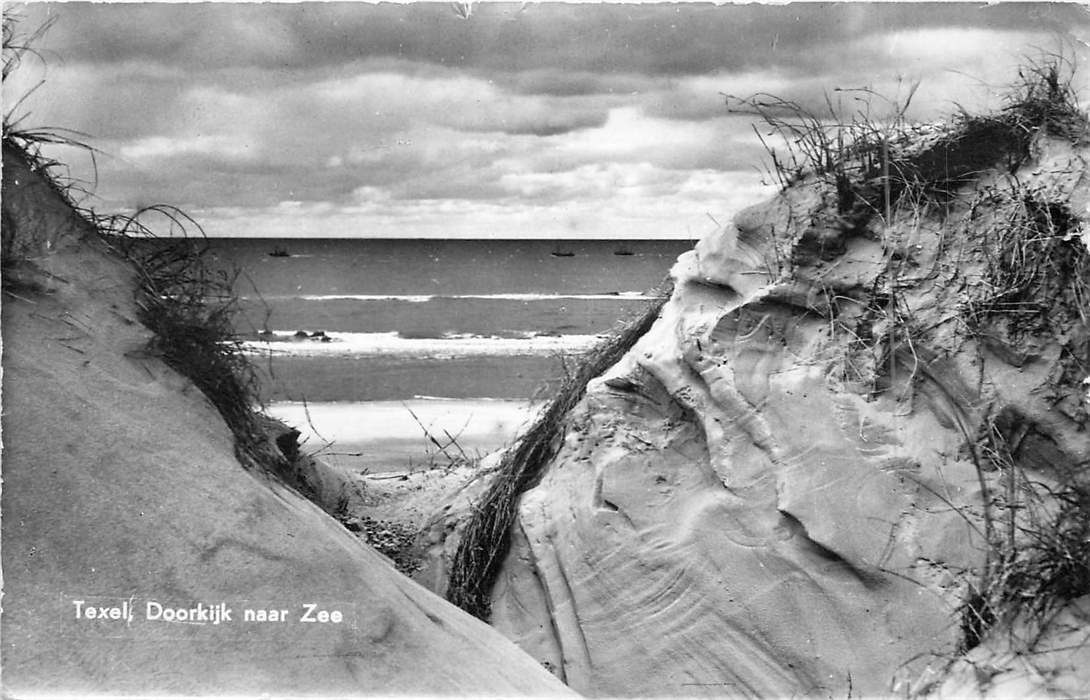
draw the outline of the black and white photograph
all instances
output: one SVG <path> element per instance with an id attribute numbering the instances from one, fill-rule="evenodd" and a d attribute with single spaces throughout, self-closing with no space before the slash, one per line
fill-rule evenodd
<path id="1" fill-rule="evenodd" d="M 1090 664 L 1090 8 L 1079 2 L 302 2 L 7 2 L 3 3 L 2 372 L 0 693 L 9 698 L 261 697 L 924 698 L 1088 697 Z"/>

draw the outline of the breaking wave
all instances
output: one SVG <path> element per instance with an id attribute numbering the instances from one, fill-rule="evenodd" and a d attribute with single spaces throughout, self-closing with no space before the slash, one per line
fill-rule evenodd
<path id="1" fill-rule="evenodd" d="M 297 338 L 289 331 L 274 331 L 269 339 L 251 340 L 241 343 L 247 353 L 295 356 L 337 356 L 360 357 L 387 355 L 421 358 L 436 358 L 486 356 L 543 355 L 588 351 L 602 339 L 596 335 L 528 335 L 521 337 L 504 337 L 450 334 L 435 338 L 404 338 L 396 332 L 368 333 L 328 332 L 321 338 Z"/>

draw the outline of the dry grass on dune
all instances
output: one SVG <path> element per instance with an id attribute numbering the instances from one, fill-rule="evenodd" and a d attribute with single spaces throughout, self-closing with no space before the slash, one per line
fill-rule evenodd
<path id="1" fill-rule="evenodd" d="M 886 237 L 896 219 L 932 214 L 942 221 L 949 204 L 986 171 L 1011 174 L 1009 186 L 988 189 L 970 206 L 991 211 L 986 225 L 970 217 L 982 278 L 964 294 L 957 312 L 961 336 L 980 342 L 996 334 L 1013 341 L 1033 335 L 1061 346 L 1057 391 L 1070 393 L 1090 371 L 1085 345 L 1090 297 L 1090 253 L 1074 232 L 1076 218 L 1069 205 L 1021 185 L 1013 173 L 1033 159 L 1040 137 L 1086 143 L 1090 129 L 1072 86 L 1072 65 L 1061 56 L 1047 56 L 1039 61 L 1027 61 L 1001 109 L 985 115 L 958 112 L 944 126 L 913 126 L 902 119 L 913 94 L 892 105 L 892 117 L 879 120 L 868 110 L 837 120 L 808 114 L 797 105 L 766 95 L 740 101 L 783 138 L 787 153 L 770 150 L 773 177 L 786 189 L 816 179 L 834 195 L 829 204 L 844 235 Z M 1001 417 L 989 416 L 979 430 L 967 425 L 966 434 L 982 483 L 998 482 L 1011 493 L 997 494 L 994 487 L 982 489 L 987 562 L 971 584 L 962 611 L 963 648 L 973 647 L 992 627 L 1026 613 L 1042 621 L 1069 601 L 1090 592 L 1090 503 L 1083 473 L 1069 474 L 1058 484 L 1049 486 L 1030 480 L 1012 457 L 1011 434 L 996 427 Z M 489 619 L 491 589 L 508 549 L 520 496 L 538 483 L 563 438 L 565 416 L 583 396 L 587 382 L 613 365 L 653 323 L 659 309 L 651 308 L 647 315 L 583 360 L 536 423 L 504 456 L 499 473 L 475 510 L 455 556 L 449 580 L 447 599 L 482 619 Z M 893 384 L 882 374 L 895 357 L 929 357 L 927 330 L 905 299 L 896 247 L 890 242 L 884 288 L 870 290 L 870 304 L 863 319 L 875 332 L 865 336 L 844 328 L 846 366 L 867 354 L 865 373 L 873 392 L 887 391 Z M 788 279 L 805 262 L 783 253 L 777 281 Z M 796 251 L 807 252 L 807 240 L 794 241 Z M 817 240 L 811 254 L 824 255 Z"/>
<path id="2" fill-rule="evenodd" d="M 18 113 L 22 100 L 6 111 L 3 118 L 4 159 L 19 159 L 79 215 L 88 233 L 102 240 L 112 252 L 128 262 L 135 273 L 134 296 L 140 321 L 153 332 L 147 351 L 193 382 L 216 408 L 234 435 L 237 457 L 245 467 L 276 476 L 297 489 L 306 490 L 297 462 L 278 448 L 261 415 L 253 370 L 234 337 L 232 321 L 238 302 L 231 275 L 213 270 L 204 257 L 203 234 L 198 224 L 178 208 L 162 205 L 147 207 L 131 215 L 100 216 L 79 204 L 87 193 L 84 183 L 72 178 L 66 166 L 45 154 L 49 148 L 68 147 L 90 154 L 92 165 L 97 151 L 86 143 L 86 135 L 60 128 L 23 128 Z M 48 253 L 49 246 L 21 229 L 5 207 L 2 234 L 2 255 L 5 293 L 19 297 L 39 291 L 39 259 Z M 3 23 L 3 74 L 5 78 L 25 60 L 38 56 L 31 46 L 48 27 L 48 23 L 26 37 L 19 32 L 19 17 L 6 12 Z M 153 247 L 146 244 L 157 235 L 145 222 L 148 218 L 167 223 L 168 231 Z"/>
<path id="3" fill-rule="evenodd" d="M 815 179 L 835 193 L 836 223 L 850 235 L 886 236 L 893 222 L 906 212 L 917 219 L 931 212 L 941 219 L 948 203 L 989 168 L 1009 175 L 1007 185 L 984 188 L 970 204 L 970 236 L 981 266 L 981 282 L 967 289 L 956 312 L 962 335 L 984 344 L 997 339 L 1017 349 L 1027 340 L 1054 342 L 1061 350 L 1051 390 L 1056 401 L 1084 390 L 1079 383 L 1090 374 L 1090 254 L 1078 233 L 1078 218 L 1068 203 L 1020 183 L 1014 173 L 1034 158 L 1036 145 L 1042 136 L 1084 145 L 1090 137 L 1090 121 L 1079 107 L 1072 62 L 1059 54 L 1025 61 L 1000 110 L 980 116 L 961 111 L 942 126 L 914 126 L 902 119 L 916 86 L 900 102 L 888 101 L 886 119 L 874 117 L 870 92 L 861 101 L 866 107 L 845 117 L 828 100 L 829 115 L 814 115 L 796 104 L 768 95 L 728 99 L 738 110 L 755 115 L 786 144 L 778 150 L 766 142 L 772 179 L 787 189 Z M 973 425 L 963 428 L 981 483 L 985 564 L 969 582 L 961 610 L 962 652 L 974 648 L 992 629 L 1003 629 L 1017 619 L 1040 631 L 1071 601 L 1090 593 L 1090 497 L 1084 469 L 1061 474 L 1058 483 L 1048 484 L 1032 479 L 1015 457 L 1022 419 L 993 415 L 974 433 Z M 844 362 L 856 379 L 869 381 L 875 393 L 890 388 L 880 374 L 894 356 L 911 356 L 910 366 L 935 353 L 927 349 L 927 336 L 900 291 L 899 264 L 890 241 L 886 289 L 874 289 L 859 327 L 841 329 L 848 338 Z M 789 278 L 803 260 L 782 254 L 778 278 Z M 819 258 L 827 253 L 819 237 L 813 245 L 794 248 Z M 1074 418 L 1088 425 L 1086 406 Z M 884 329 L 882 333 L 862 333 L 862 327 Z"/>
<path id="4" fill-rule="evenodd" d="M 460 542 L 451 566 L 446 599 L 486 622 L 491 614 L 491 589 L 510 546 L 510 535 L 520 497 L 526 491 L 536 485 L 562 442 L 566 417 L 584 395 L 588 383 L 618 362 L 657 319 L 670 291 L 666 289 L 661 292 L 662 299 L 650 305 L 642 316 L 613 334 L 594 349 L 579 358 L 577 364 L 533 425 L 522 434 L 503 456 L 493 481 L 477 506 Z"/>
<path id="5" fill-rule="evenodd" d="M 61 135 L 11 130 L 3 138 L 6 158 L 22 158 L 83 217 L 89 232 L 105 242 L 109 251 L 128 262 L 135 273 L 134 294 L 138 318 L 153 334 L 145 351 L 190 380 L 216 408 L 235 438 L 236 456 L 245 468 L 277 476 L 286 483 L 305 492 L 297 460 L 289 458 L 273 439 L 259 402 L 254 371 L 235 336 L 232 321 L 238 303 L 233 276 L 213 267 L 206 261 L 201 228 L 181 210 L 166 206 L 152 206 L 129 216 L 99 216 L 74 204 L 71 185 L 52 172 L 59 166 L 42 155 L 41 145 L 63 142 L 71 146 L 81 146 Z M 11 294 L 21 293 L 13 288 L 34 276 L 20 273 L 20 268 L 33 268 L 37 242 L 24 240 L 27 236 L 5 213 L 3 257 L 5 288 Z M 152 216 L 169 221 L 168 235 L 151 246 L 147 242 L 158 237 L 142 220 Z"/>

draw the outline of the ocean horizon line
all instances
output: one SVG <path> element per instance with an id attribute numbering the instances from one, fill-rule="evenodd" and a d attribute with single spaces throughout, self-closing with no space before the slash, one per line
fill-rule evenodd
<path id="1" fill-rule="evenodd" d="M 664 298 L 659 295 L 652 295 L 641 291 L 632 290 L 619 292 L 551 294 L 527 292 L 509 293 L 459 294 L 408 294 L 404 295 L 392 294 L 290 294 L 255 296 L 239 296 L 240 301 L 311 301 L 316 302 L 339 301 L 356 301 L 373 302 L 396 301 L 411 303 L 425 303 L 433 301 L 452 300 L 542 301 L 579 300 L 637 300 L 656 301 Z"/>

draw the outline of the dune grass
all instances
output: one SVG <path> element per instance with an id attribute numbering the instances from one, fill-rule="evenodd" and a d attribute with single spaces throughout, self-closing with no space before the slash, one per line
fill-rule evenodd
<path id="1" fill-rule="evenodd" d="M 651 327 L 669 296 L 667 288 L 660 295 L 661 299 L 649 305 L 644 314 L 600 343 L 597 347 L 579 358 L 572 371 L 536 420 L 504 454 L 489 487 L 477 505 L 462 537 L 452 563 L 446 599 L 480 619 L 488 621 L 491 614 L 491 591 L 509 548 L 520 496 L 537 484 L 562 443 L 567 415 L 583 397 L 588 383 L 618 362 L 624 355 Z"/>
<path id="2" fill-rule="evenodd" d="M 883 215 L 888 223 L 892 207 L 905 200 L 914 204 L 947 198 L 985 169 L 1003 161 L 1012 171 L 1029 156 L 1030 145 L 1038 133 L 1075 138 L 1085 133 L 1086 117 L 1079 108 L 1078 95 L 1073 87 L 1074 61 L 1061 54 L 1044 54 L 1041 58 L 1026 58 L 1017 79 L 1006 92 L 1003 106 L 995 112 L 976 116 L 962 109 L 942 127 L 910 124 L 905 117 L 920 84 L 910 84 L 903 93 L 889 98 L 869 89 L 835 90 L 836 100 L 827 93 L 824 112 L 813 111 L 796 102 L 763 92 L 746 98 L 725 94 L 729 112 L 755 115 L 759 124 L 753 126 L 772 164 L 767 168 L 772 180 L 785 189 L 812 175 L 830 183 L 836 191 L 838 213 L 856 216 L 859 229 L 874 215 Z M 767 141 L 764 134 L 776 137 L 779 143 Z M 844 96 L 853 107 L 843 108 Z"/>
<path id="3" fill-rule="evenodd" d="M 999 219 L 982 230 L 981 250 L 985 259 L 982 289 L 971 295 L 964 312 L 971 327 L 980 330 L 993 323 L 1004 324 L 1011 336 L 1022 337 L 1028 334 L 1059 334 L 1063 326 L 1079 323 L 1085 326 L 1090 320 L 1090 253 L 1077 235 L 1078 219 L 1067 202 L 1048 200 L 1045 195 L 1014 182 L 1008 188 L 984 193 L 985 203 Z"/>
<path id="4" fill-rule="evenodd" d="M 1069 602 L 1090 594 L 1090 487 L 1081 474 L 1052 484 L 1032 479 L 1018 463 L 1003 435 L 993 429 L 985 440 L 979 456 L 999 478 L 1000 485 L 983 506 L 989 515 L 988 556 L 979 576 L 969 580 L 966 594 L 959 609 L 961 636 L 959 652 L 963 653 L 977 647 L 993 629 L 1009 629 L 1017 623 L 1029 632 L 1027 651 L 1033 651 L 1036 643 L 1047 631 L 1050 620 Z"/>
<path id="5" fill-rule="evenodd" d="M 2 140 L 6 155 L 23 160 L 31 171 L 42 175 L 44 183 L 50 188 L 93 228 L 93 216 L 79 204 L 95 183 L 82 182 L 72 177 L 70 170 L 64 163 L 47 155 L 44 150 L 68 147 L 85 154 L 90 158 L 93 175 L 97 178 L 97 156 L 100 152 L 89 144 L 89 135 L 61 127 L 46 127 L 27 128 L 22 125 L 27 116 L 23 105 L 42 83 L 40 82 L 5 107 L 2 118 Z M 49 29 L 55 20 L 51 19 L 29 32 L 23 30 L 23 19 L 21 14 L 5 7 L 2 23 L 2 78 L 5 86 L 13 73 L 30 60 L 45 66 L 45 57 L 34 46 Z M 33 247 L 33 241 L 17 240 L 15 223 L 6 213 L 2 228 L 2 247 L 0 258 L 5 269 L 10 269 L 12 265 L 29 263 L 28 251 Z M 5 287 L 12 281 L 5 279 Z"/>
<path id="6" fill-rule="evenodd" d="M 1055 55 L 1025 64 L 1001 109 L 986 115 L 955 114 L 946 125 L 918 127 L 907 123 L 904 117 L 918 86 L 912 84 L 901 98 L 889 100 L 869 91 L 855 91 L 857 110 L 844 116 L 827 97 L 828 114 L 814 114 L 796 103 L 763 93 L 747 98 L 727 97 L 735 110 L 751 113 L 782 142 L 781 150 L 761 138 L 771 159 L 770 174 L 785 190 L 814 175 L 835 193 L 835 207 L 852 234 L 882 237 L 901 208 L 910 206 L 917 217 L 934 204 L 945 204 L 983 171 L 997 166 L 1013 172 L 1031 157 L 1034 140 L 1042 133 L 1076 140 L 1085 136 L 1087 123 L 1072 88 L 1070 60 Z M 654 320 L 657 308 L 647 316 L 582 361 L 534 426 L 504 456 L 499 475 L 476 509 L 457 552 L 448 587 L 448 599 L 482 619 L 489 618 L 491 589 L 508 548 L 519 496 L 537 483 L 558 448 L 566 414 L 582 397 L 587 382 L 617 361 Z M 969 313 L 976 319 L 1017 315 L 1031 296 L 1042 315 L 1046 315 L 1047 299 L 1060 289 L 1083 314 L 1066 320 L 1086 324 L 1087 255 L 1070 236 L 1071 211 L 1044 199 L 1019 195 L 1015 219 L 984 242 L 988 296 L 977 298 Z M 990 547 L 997 550 L 980 585 L 996 600 L 988 609 L 1011 605 L 1028 590 L 1017 587 L 1033 569 L 1052 572 L 1041 578 L 1040 595 L 1082 589 L 1078 541 L 1090 519 L 1081 491 L 1067 487 L 1055 497 L 1065 505 L 1053 520 L 1036 520 L 1038 528 L 1011 538 L 1011 530 L 989 530 Z M 881 390 L 882 367 L 908 355 L 917 366 L 926 341 L 919 322 L 901 297 L 894 247 L 890 246 L 887 280 L 872 291 L 865 328 L 845 329 L 855 349 L 849 355 L 867 354 L 875 391 Z M 980 449 L 981 473 L 1001 468 L 989 463 L 1001 451 Z M 1000 578 L 1015 587 L 995 586 Z M 1028 567 L 1026 574 L 1010 567 Z M 882 226 L 869 226 L 876 217 Z M 990 620 L 991 612 L 977 615 Z"/>
<path id="7" fill-rule="evenodd" d="M 146 351 L 194 383 L 218 411 L 234 436 L 236 456 L 245 468 L 274 475 L 306 495 L 307 490 L 295 460 L 288 459 L 269 434 L 261 414 L 254 371 L 235 336 L 231 317 L 236 313 L 238 301 L 232 275 L 213 268 L 204 257 L 203 233 L 195 222 L 180 210 L 166 206 L 149 207 L 132 215 L 99 216 L 76 203 L 71 191 L 79 187 L 56 173 L 59 165 L 42 154 L 42 145 L 56 144 L 59 138 L 46 131 L 13 131 L 3 135 L 5 157 L 22 158 L 86 224 L 89 234 L 98 236 L 113 253 L 130 263 L 135 275 L 135 304 L 139 320 L 153 332 Z M 20 240 L 20 230 L 4 211 L 3 237 L 4 291 L 19 294 L 12 287 L 33 276 L 19 274 L 19 267 L 35 268 L 34 257 L 40 254 L 34 241 Z M 158 237 L 142 220 L 153 216 L 169 222 L 168 235 L 151 244 Z"/>
<path id="8" fill-rule="evenodd" d="M 90 154 L 93 167 L 96 149 L 88 144 L 86 135 L 57 127 L 24 128 L 20 108 L 33 89 L 5 111 L 3 118 L 3 143 L 6 157 L 21 158 L 112 251 L 130 263 L 136 275 L 135 304 L 140 321 L 153 332 L 147 351 L 193 382 L 219 412 L 235 438 L 235 453 L 243 466 L 275 474 L 298 489 L 303 483 L 293 472 L 293 464 L 272 441 L 260 415 L 255 373 L 234 337 L 232 318 L 238 303 L 233 276 L 213 269 L 204 256 L 204 235 L 198 223 L 178 208 L 162 205 L 143 208 L 131 215 L 100 216 L 77 201 L 88 193 L 83 184 L 72 178 L 63 164 L 45 154 L 46 150 L 69 146 Z M 2 28 L 4 81 L 28 59 L 45 60 L 33 47 L 52 23 L 48 21 L 29 33 L 22 32 L 21 15 L 5 11 Z M 35 242 L 17 240 L 19 232 L 5 209 L 2 252 L 5 271 L 19 265 L 31 265 Z M 148 221 L 166 225 L 165 235 L 157 235 Z M 12 278 L 5 274 L 5 286 Z"/>
<path id="9" fill-rule="evenodd" d="M 1016 348 L 1027 339 L 1049 339 L 1062 347 L 1051 378 L 1052 399 L 1058 402 L 1085 390 L 1080 381 L 1089 376 L 1090 252 L 1077 234 L 1078 218 L 1067 202 L 1021 184 L 1013 174 L 1033 158 L 1040 135 L 1085 143 L 1090 129 L 1074 86 L 1074 62 L 1063 55 L 1049 54 L 1025 61 L 999 109 L 979 116 L 960 109 L 944 126 L 917 127 L 902 120 L 915 88 L 901 100 L 887 100 L 886 118 L 875 119 L 871 100 L 846 117 L 826 98 L 827 113 L 816 114 L 795 103 L 769 95 L 727 99 L 737 110 L 754 114 L 768 134 L 778 136 L 779 147 L 761 138 L 771 161 L 769 173 L 785 190 L 813 177 L 830 187 L 849 234 L 882 238 L 898 211 L 908 207 L 917 219 L 935 205 L 945 205 L 989 168 L 1012 174 L 1006 185 L 989 187 L 977 196 L 966 231 L 974 240 L 982 274 L 965 292 L 963 306 L 956 311 L 962 327 L 979 343 L 999 339 Z M 991 630 L 1009 628 L 1017 618 L 1042 633 L 1050 620 L 1067 602 L 1090 593 L 1090 490 L 1084 473 L 1065 474 L 1053 484 L 1031 478 L 1020 463 L 1020 454 L 995 427 L 992 415 L 975 435 L 965 433 L 981 485 L 985 559 L 982 569 L 966 578 L 967 592 L 960 608 L 961 653 L 979 645 Z M 892 378 L 894 355 L 931 356 L 917 318 L 902 301 L 897 266 L 890 255 L 886 284 L 872 288 L 866 310 L 855 327 L 838 329 L 849 342 L 844 362 L 856 381 L 869 378 L 872 391 L 881 392 L 895 384 L 882 378 L 885 363 Z M 1074 419 L 1089 424 L 1085 403 L 1078 399 Z M 976 210 L 988 212 L 988 220 L 976 219 Z M 877 217 L 883 226 L 869 225 Z"/>
<path id="10" fill-rule="evenodd" d="M 1028 651 L 1047 630 L 1049 621 L 1070 601 L 1090 593 L 1090 482 L 1081 470 L 1061 469 L 1047 481 L 1033 478 L 1021 462 L 1018 437 L 1034 427 L 1024 416 L 1012 421 L 1001 411 L 986 419 L 977 448 L 977 474 L 999 484 L 993 491 L 983 490 L 983 512 L 987 529 L 988 550 L 984 567 L 970 584 L 961 608 L 962 652 L 976 647 L 993 629 L 1008 629 L 1016 623 L 1034 631 Z M 1067 203 L 1012 179 L 1007 187 L 985 190 L 972 207 L 989 211 L 991 219 L 978 222 L 979 251 L 983 258 L 981 283 L 970 289 L 960 314 L 969 333 L 980 342 L 999 342 L 1018 349 L 1029 339 L 1054 341 L 1062 349 L 1049 378 L 1049 388 L 1054 404 L 1073 396 L 1080 409 L 1069 415 L 1086 429 L 1090 420 L 1084 401 L 1079 400 L 1082 379 L 1090 375 L 1090 254 L 1078 235 L 1078 218 Z M 1019 138 L 1028 155 L 1032 148 L 1031 139 L 1039 133 L 1084 144 L 1090 133 L 1090 120 L 1079 109 L 1070 65 L 1054 56 L 1026 63 L 1000 114 L 976 121 L 997 122 Z"/>
<path id="11" fill-rule="evenodd" d="M 234 436 L 236 457 L 245 468 L 274 475 L 308 496 L 308 488 L 298 469 L 298 446 L 279 444 L 270 434 L 261 406 L 257 376 L 235 333 L 239 299 L 234 286 L 239 273 L 212 267 L 206 256 L 207 246 L 201 226 L 180 209 L 157 204 L 132 214 L 98 218 L 98 230 L 116 252 L 131 263 L 137 275 L 136 304 L 140 321 L 153 332 L 147 351 L 193 382 L 215 407 Z M 167 224 L 166 236 L 159 236 L 144 221 L 150 218 Z"/>

